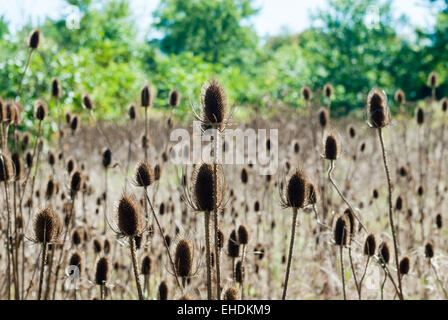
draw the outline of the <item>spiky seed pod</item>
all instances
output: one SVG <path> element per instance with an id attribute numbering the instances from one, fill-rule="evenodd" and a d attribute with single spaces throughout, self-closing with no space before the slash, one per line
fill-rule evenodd
<path id="1" fill-rule="evenodd" d="M 2 114 L 2 119 L 4 123 L 10 125 L 8 124 L 14 123 L 16 122 L 17 114 L 18 112 L 14 102 L 10 101 L 11 102 L 6 103 L 6 105 L 3 109 L 2 112 L 4 112 L 3 116 Z"/>
<path id="2" fill-rule="evenodd" d="M 28 44 L 29 47 L 34 50 L 38 49 L 40 42 L 41 37 L 41 33 L 40 30 L 36 29 L 32 31 L 29 37 Z"/>
<path id="3" fill-rule="evenodd" d="M 239 257 L 239 253 L 240 249 L 239 243 L 237 239 L 237 234 L 236 230 L 233 230 L 230 235 L 228 241 L 227 246 L 228 256 L 232 258 L 235 258 Z"/>
<path id="4" fill-rule="evenodd" d="M 357 229 L 356 226 L 356 220 L 354 214 L 350 209 L 351 208 L 347 208 L 344 212 L 344 215 L 347 217 L 349 225 L 350 237 L 353 238 Z"/>
<path id="5" fill-rule="evenodd" d="M 101 257 L 98 261 L 96 266 L 95 281 L 97 285 L 102 285 L 106 283 L 108 281 L 109 277 L 110 267 L 110 263 L 107 257 Z"/>
<path id="6" fill-rule="evenodd" d="M 120 199 L 118 205 L 118 226 L 121 233 L 126 236 L 133 236 L 140 235 L 143 230 L 143 226 L 141 217 L 139 213 L 138 207 L 133 198 L 125 194 L 123 194 Z"/>
<path id="7" fill-rule="evenodd" d="M 406 256 L 402 258 L 399 264 L 399 271 L 401 275 L 405 275 L 409 273 L 410 265 L 410 260 L 408 256 Z"/>
<path id="8" fill-rule="evenodd" d="M 379 195 L 378 191 L 379 190 L 375 189 L 373 190 L 373 194 L 372 194 L 374 199 L 378 199 Z"/>
<path id="9" fill-rule="evenodd" d="M 73 158 L 69 158 L 67 161 L 66 167 L 67 169 L 67 171 L 70 175 L 76 167 L 76 164 L 74 159 Z"/>
<path id="10" fill-rule="evenodd" d="M 245 274 L 245 267 L 242 263 L 241 261 L 238 261 L 235 268 L 235 278 L 236 282 L 241 284 L 242 283 L 244 282 Z"/>
<path id="11" fill-rule="evenodd" d="M 39 243 L 48 243 L 53 242 L 57 238 L 59 229 L 59 224 L 57 216 L 54 214 L 53 210 L 49 208 L 45 208 L 38 211 L 34 219 L 34 226 L 35 241 Z"/>
<path id="12" fill-rule="evenodd" d="M 327 109 L 322 107 L 322 108 L 319 109 L 318 113 L 319 123 L 321 128 L 326 128 L 329 123 L 329 114 Z"/>
<path id="13" fill-rule="evenodd" d="M 191 277 L 193 260 L 192 247 L 190 241 L 185 238 L 180 240 L 177 244 L 175 252 L 175 267 L 177 275 L 182 278 L 187 278 Z"/>
<path id="14" fill-rule="evenodd" d="M 13 164 L 11 159 L 8 155 L 4 153 L 0 153 L 0 182 L 7 182 L 14 178 L 15 174 L 14 170 L 13 169 Z"/>
<path id="15" fill-rule="evenodd" d="M 31 151 L 27 151 L 25 155 L 25 161 L 27 168 L 31 168 L 33 164 L 33 158 L 32 153 Z"/>
<path id="16" fill-rule="evenodd" d="M 141 141 L 142 147 L 143 149 L 147 149 L 149 146 L 149 139 L 146 135 L 142 135 L 142 137 Z"/>
<path id="17" fill-rule="evenodd" d="M 24 165 L 22 157 L 20 156 L 18 152 L 14 152 L 11 157 L 14 167 L 15 170 L 14 175 L 15 180 L 18 181 L 22 179 L 24 175 Z"/>
<path id="18" fill-rule="evenodd" d="M 73 245 L 78 246 L 81 242 L 82 241 L 81 238 L 81 234 L 80 236 L 79 230 L 74 230 L 72 236 L 72 241 Z"/>
<path id="19" fill-rule="evenodd" d="M 437 213 L 436 220 L 436 225 L 438 229 L 441 229 L 443 225 L 442 217 L 440 213 L 438 215 Z"/>
<path id="20" fill-rule="evenodd" d="M 167 283 L 165 280 L 161 282 L 159 286 L 158 291 L 159 300 L 168 300 L 169 288 Z"/>
<path id="21" fill-rule="evenodd" d="M 70 181 L 70 189 L 71 195 L 72 197 L 76 195 L 81 189 L 83 178 L 81 172 L 78 170 L 77 170 L 72 173 Z"/>
<path id="22" fill-rule="evenodd" d="M 405 177 L 407 176 L 407 169 L 404 167 L 400 167 L 399 172 L 400 176 Z"/>
<path id="23" fill-rule="evenodd" d="M 165 203 L 162 202 L 160 205 L 159 209 L 159 213 L 160 215 L 164 215 L 165 211 Z"/>
<path id="24" fill-rule="evenodd" d="M 57 99 L 61 97 L 62 92 L 61 88 L 61 84 L 58 78 L 53 78 L 51 85 L 51 91 L 52 97 Z"/>
<path id="25" fill-rule="evenodd" d="M 22 137 L 22 144 L 25 149 L 29 144 L 30 140 L 30 134 L 27 132 L 25 132 Z"/>
<path id="26" fill-rule="evenodd" d="M 246 168 L 243 168 L 241 171 L 241 181 L 243 184 L 247 184 L 248 182 L 248 172 Z"/>
<path id="27" fill-rule="evenodd" d="M 420 185 L 417 190 L 417 193 L 420 198 L 424 193 L 424 189 L 422 185 Z"/>
<path id="28" fill-rule="evenodd" d="M 69 261 L 69 265 L 72 266 L 74 266 L 78 268 L 79 275 L 81 275 L 82 261 L 82 257 L 80 253 L 81 252 L 74 252 L 71 256 Z"/>
<path id="29" fill-rule="evenodd" d="M 395 92 L 394 96 L 395 102 L 400 105 L 404 104 L 406 101 L 406 97 L 404 92 L 400 89 L 399 89 Z"/>
<path id="30" fill-rule="evenodd" d="M 48 163 L 51 165 L 49 166 L 54 166 L 56 161 L 56 158 L 53 152 L 49 151 L 48 156 Z"/>
<path id="31" fill-rule="evenodd" d="M 111 247 L 111 243 L 109 239 L 107 237 L 104 241 L 103 250 L 106 255 L 108 255 L 110 251 Z"/>
<path id="32" fill-rule="evenodd" d="M 47 186 L 45 194 L 45 198 L 48 200 L 52 198 L 55 193 L 56 187 L 56 185 L 53 179 L 53 178 L 50 177 L 47 183 Z"/>
<path id="33" fill-rule="evenodd" d="M 158 164 L 157 163 L 154 167 L 154 181 L 159 181 L 161 176 L 162 170 L 160 165 Z"/>
<path id="34" fill-rule="evenodd" d="M 403 200 L 401 196 L 398 196 L 396 200 L 395 208 L 397 211 L 401 211 L 403 207 Z"/>
<path id="35" fill-rule="evenodd" d="M 35 103 L 34 108 L 34 117 L 40 121 L 42 121 L 46 118 L 48 111 L 47 105 L 42 99 L 38 99 Z"/>
<path id="36" fill-rule="evenodd" d="M 328 84 L 325 84 L 323 89 L 325 97 L 327 98 L 331 98 L 333 95 L 334 90 L 332 85 L 330 83 L 326 83 Z"/>
<path id="37" fill-rule="evenodd" d="M 135 235 L 134 238 L 135 243 L 137 251 L 138 250 L 141 248 L 142 240 L 143 239 L 142 234 L 138 235 Z"/>
<path id="38" fill-rule="evenodd" d="M 202 111 L 203 115 L 203 120 L 208 124 L 214 124 L 219 125 L 222 127 L 227 119 L 228 113 L 228 106 L 227 97 L 225 92 L 222 86 L 217 80 L 212 80 L 205 83 L 202 89 L 201 94 Z"/>
<path id="39" fill-rule="evenodd" d="M 143 86 L 141 90 L 141 106 L 146 108 L 152 106 L 153 100 L 153 96 L 152 87 L 151 87 L 147 84 Z"/>
<path id="40" fill-rule="evenodd" d="M 348 219 L 346 215 L 344 214 L 345 215 L 340 215 L 336 221 L 336 223 L 334 229 L 334 238 L 335 244 L 339 246 L 343 246 L 348 244 L 348 240 L 350 237 L 350 227 Z"/>
<path id="41" fill-rule="evenodd" d="M 390 120 L 390 116 L 387 104 L 387 97 L 383 92 L 376 88 L 373 88 L 370 92 L 367 98 L 367 115 L 369 122 L 370 126 L 374 128 L 382 128 L 389 124 Z"/>
<path id="42" fill-rule="evenodd" d="M 296 141 L 294 144 L 293 148 L 294 152 L 294 153 L 298 154 L 300 150 L 300 144 Z"/>
<path id="43" fill-rule="evenodd" d="M 390 259 L 390 251 L 389 246 L 386 242 L 382 242 L 379 247 L 378 252 L 379 257 L 383 263 L 388 264 Z"/>
<path id="44" fill-rule="evenodd" d="M 234 287 L 228 287 L 224 292 L 223 296 L 223 300 L 239 300 L 239 295 L 238 290 Z"/>
<path id="45" fill-rule="evenodd" d="M 366 239 L 365 241 L 364 248 L 364 255 L 370 256 L 371 257 L 375 254 L 376 248 L 376 239 L 374 234 L 369 234 Z"/>
<path id="46" fill-rule="evenodd" d="M 313 205 L 317 203 L 318 195 L 318 191 L 316 187 L 313 182 L 308 182 L 308 196 L 307 203 Z"/>
<path id="47" fill-rule="evenodd" d="M 152 260 L 150 256 L 146 254 L 142 260 L 141 269 L 141 273 L 144 275 L 150 275 L 152 268 Z"/>
<path id="48" fill-rule="evenodd" d="M 142 161 L 137 164 L 135 172 L 135 184 L 138 186 L 143 187 L 147 187 L 151 185 L 155 180 L 154 174 L 150 167 L 149 166 L 146 161 Z"/>
<path id="49" fill-rule="evenodd" d="M 93 101 L 89 95 L 88 93 L 84 93 L 82 97 L 82 104 L 84 108 L 90 111 L 94 110 L 95 106 Z"/>
<path id="50" fill-rule="evenodd" d="M 418 125 L 423 125 L 425 121 L 425 117 L 423 109 L 419 107 L 418 109 L 417 107 L 416 114 L 416 120 Z"/>
<path id="51" fill-rule="evenodd" d="M 448 98 L 444 97 L 441 101 L 441 108 L 442 112 L 446 113 L 446 112 L 448 108 Z"/>
<path id="52" fill-rule="evenodd" d="M 305 206 L 308 199 L 309 198 L 308 193 L 309 195 L 308 181 L 306 177 L 302 171 L 296 170 L 290 177 L 287 185 L 286 194 L 287 206 L 290 207 L 299 209 Z"/>
<path id="53" fill-rule="evenodd" d="M 354 126 L 350 125 L 348 128 L 349 137 L 353 139 L 356 137 L 356 128 Z"/>
<path id="54" fill-rule="evenodd" d="M 215 196 L 214 183 L 214 179 L 213 166 L 210 164 L 202 163 L 199 168 L 195 171 L 194 180 L 194 199 L 196 207 L 198 211 L 209 212 L 213 211 L 219 204 L 222 196 L 221 191 L 221 182 L 219 178 L 218 178 L 216 182 L 217 186 L 217 193 Z M 221 177 L 218 172 L 217 177 Z"/>
<path id="55" fill-rule="evenodd" d="M 129 111 L 128 112 L 130 120 L 135 120 L 136 118 L 136 109 L 135 104 L 131 104 L 129 107 Z"/>
<path id="56" fill-rule="evenodd" d="M 426 258 L 430 259 L 434 257 L 434 246 L 432 242 L 428 242 L 427 244 L 426 242 L 425 249 L 425 254 Z"/>
<path id="57" fill-rule="evenodd" d="M 220 228 L 218 231 L 218 242 L 217 244 L 219 249 L 222 249 L 224 247 L 224 243 L 225 239 L 223 231 Z"/>
<path id="58" fill-rule="evenodd" d="M 79 117 L 76 115 L 75 115 L 71 117 L 70 127 L 72 131 L 72 133 L 73 135 L 76 131 L 78 127 L 79 123 Z"/>
<path id="59" fill-rule="evenodd" d="M 338 158 L 339 154 L 339 144 L 337 139 L 335 135 L 333 134 L 329 134 L 326 139 L 325 142 L 324 155 L 325 159 L 330 160 L 335 160 Z"/>
<path id="60" fill-rule="evenodd" d="M 365 150 L 366 148 L 366 144 L 364 141 L 363 143 L 361 143 L 360 147 L 360 151 L 362 154 Z"/>
<path id="61" fill-rule="evenodd" d="M 247 226 L 243 224 L 239 226 L 238 231 L 238 241 L 240 245 L 248 245 L 250 233 Z"/>
<path id="62" fill-rule="evenodd" d="M 93 248 L 95 253 L 98 254 L 102 251 L 102 244 L 100 240 L 96 239 L 94 239 L 93 242 Z"/>
<path id="63" fill-rule="evenodd" d="M 428 77 L 428 86 L 434 89 L 435 87 L 436 89 L 439 85 L 438 80 L 438 74 L 434 71 L 430 73 Z"/>
<path id="64" fill-rule="evenodd" d="M 301 94 L 304 100 L 307 101 L 311 100 L 312 96 L 312 92 L 310 88 L 307 86 L 305 86 L 301 88 Z"/>
<path id="65" fill-rule="evenodd" d="M 109 168 L 112 163 L 112 153 L 110 149 L 108 148 L 107 148 L 103 151 L 102 158 L 102 163 L 104 168 Z"/>
<path id="66" fill-rule="evenodd" d="M 172 89 L 169 93 L 169 105 L 174 108 L 175 107 L 179 106 L 180 102 L 180 97 L 179 93 L 176 89 Z"/>

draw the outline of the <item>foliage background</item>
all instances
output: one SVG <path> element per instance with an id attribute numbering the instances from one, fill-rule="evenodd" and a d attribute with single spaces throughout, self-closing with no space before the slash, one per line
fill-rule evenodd
<path id="1" fill-rule="evenodd" d="M 162 0 L 153 15 L 155 21 L 151 27 L 162 35 L 159 39 L 141 41 L 137 35 L 138 29 L 128 0 L 103 0 L 94 4 L 91 0 L 65 0 L 70 4 L 78 7 L 81 13 L 80 30 L 66 29 L 66 21 L 48 19 L 38 26 L 44 36 L 41 46 L 33 56 L 31 69 L 27 75 L 21 100 L 27 112 L 31 112 L 33 103 L 38 96 L 50 101 L 50 85 L 52 77 L 58 77 L 63 85 L 63 107 L 76 112 L 82 109 L 80 99 L 83 92 L 89 92 L 96 103 L 98 118 L 120 120 L 128 105 L 139 98 L 139 89 L 147 81 L 157 89 L 156 108 L 166 108 L 169 89 L 177 88 L 183 96 L 183 103 L 177 114 L 183 116 L 190 105 L 199 102 L 201 84 L 213 76 L 223 82 L 232 101 L 241 106 L 252 106 L 265 110 L 282 103 L 294 108 L 301 108 L 300 88 L 306 84 L 316 91 L 329 81 L 335 86 L 335 97 L 331 108 L 336 117 L 362 109 L 368 91 L 374 86 L 382 87 L 391 98 L 397 88 L 403 89 L 409 101 L 417 101 L 431 94 L 426 84 L 428 72 L 437 71 L 442 84 L 436 92 L 439 98 L 448 94 L 446 61 L 448 57 L 448 1 L 424 0 L 427 4 L 442 3 L 433 32 L 429 33 L 416 29 L 405 38 L 396 32 L 408 23 L 406 17 L 393 18 L 390 0 L 329 0 L 326 8 L 313 13 L 313 26 L 299 34 L 286 33 L 265 40 L 258 36 L 248 19 L 259 11 L 252 0 Z M 14 99 L 27 52 L 26 40 L 33 27 L 29 24 L 13 35 L 4 19 L 0 17 L 0 96 L 4 99 Z M 378 28 L 371 28 L 366 22 L 369 6 L 378 6 L 380 14 Z"/>

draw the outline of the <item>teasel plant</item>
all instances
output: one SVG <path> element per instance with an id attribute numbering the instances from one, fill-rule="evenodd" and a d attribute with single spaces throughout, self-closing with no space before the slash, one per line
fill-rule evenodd
<path id="1" fill-rule="evenodd" d="M 141 264 L 141 273 L 144 277 L 144 286 L 143 290 L 145 294 L 146 299 L 150 299 L 151 292 L 150 281 L 150 277 L 153 267 L 153 261 L 150 255 L 146 254 L 143 258 Z"/>
<path id="2" fill-rule="evenodd" d="M 250 236 L 249 228 L 245 225 L 243 224 L 239 226 L 238 231 L 238 241 L 240 245 L 242 248 L 241 267 L 244 271 L 245 269 L 246 251 Z M 239 281 L 241 285 L 241 299 L 244 300 L 245 293 L 244 288 L 244 277 L 241 277 L 241 281 Z"/>
<path id="3" fill-rule="evenodd" d="M 148 108 L 150 108 L 153 104 L 154 96 L 154 92 L 153 87 L 148 84 L 146 84 L 142 87 L 141 92 L 141 107 L 143 107 L 145 111 L 144 125 L 145 127 L 144 140 L 145 138 L 146 142 L 143 147 L 144 147 L 144 157 L 145 161 L 148 161 L 148 141 L 149 137 L 148 126 Z"/>
<path id="4" fill-rule="evenodd" d="M 225 204 L 223 200 L 225 197 L 225 178 L 222 172 L 222 166 L 217 166 L 217 173 L 215 176 L 214 167 L 211 163 L 201 163 L 203 164 L 197 165 L 193 173 L 192 184 L 192 190 L 189 189 L 186 179 L 183 179 L 183 197 L 187 203 L 194 211 L 204 213 L 204 220 L 206 256 L 207 278 L 207 299 L 212 300 L 212 270 L 210 240 L 210 217 L 212 212 L 221 210 Z M 217 246 L 219 250 L 219 235 L 217 235 Z"/>
<path id="5" fill-rule="evenodd" d="M 59 219 L 52 209 L 48 208 L 38 210 L 34 219 L 34 223 L 33 227 L 34 231 L 34 239 L 31 240 L 42 245 L 41 254 L 41 260 L 38 291 L 37 300 L 41 300 L 43 284 L 45 262 L 47 258 L 47 248 L 48 244 L 55 242 L 59 236 L 60 230 L 60 224 Z"/>
<path id="6" fill-rule="evenodd" d="M 334 95 L 334 90 L 333 86 L 329 83 L 326 83 L 323 88 L 324 96 L 326 98 L 327 102 L 327 107 L 329 113 L 331 109 L 331 101 Z"/>
<path id="7" fill-rule="evenodd" d="M 362 285 L 363 281 L 367 273 L 367 270 L 369 266 L 369 264 L 372 258 L 375 254 L 376 248 L 376 239 L 375 235 L 372 233 L 367 236 L 367 237 L 364 244 L 364 255 L 367 257 L 365 267 L 361 278 L 359 282 L 359 298 L 361 301 Z"/>
<path id="8" fill-rule="evenodd" d="M 112 153 L 110 149 L 109 148 L 105 148 L 102 154 L 102 166 L 104 170 L 104 197 L 103 201 L 104 203 L 103 208 L 104 212 L 103 219 L 104 228 L 103 231 L 103 235 L 105 235 L 107 230 L 107 215 L 108 209 L 107 205 L 109 196 L 108 195 L 108 173 L 109 169 L 112 165 Z"/>
<path id="9" fill-rule="evenodd" d="M 291 231 L 288 259 L 286 270 L 282 296 L 282 300 L 286 299 L 289 278 L 290 274 L 291 264 L 293 256 L 293 252 L 296 230 L 298 214 L 298 210 L 303 209 L 307 204 L 309 197 L 309 186 L 308 179 L 300 169 L 295 169 L 292 174 L 290 174 L 287 184 L 283 181 L 279 184 L 280 186 L 279 191 L 282 208 L 291 208 L 293 214 L 292 218 Z M 283 190 L 282 186 L 286 186 L 286 190 Z M 283 180 L 285 180 L 284 176 Z"/>
<path id="10" fill-rule="evenodd" d="M 129 130 L 128 133 L 128 150 L 126 166 L 126 171 L 124 172 L 128 173 L 130 168 L 131 161 L 132 155 L 133 135 L 132 132 L 134 130 Z M 134 122 L 135 122 L 137 113 L 136 110 L 136 105 L 133 103 L 131 103 L 128 109 L 129 123 L 130 124 Z M 128 177 L 126 173 L 125 189 L 124 190 L 126 193 L 128 181 Z"/>
<path id="11" fill-rule="evenodd" d="M 110 268 L 111 270 L 110 262 L 108 258 L 103 256 L 99 258 L 96 265 L 95 280 L 96 285 L 100 285 L 100 296 L 101 300 L 105 300 L 106 286 L 110 276 Z"/>
<path id="12" fill-rule="evenodd" d="M 343 300 L 347 300 L 346 290 L 345 283 L 345 274 L 344 267 L 343 250 L 344 246 L 349 245 L 350 231 L 350 224 L 349 220 L 345 214 L 340 214 L 336 220 L 334 228 L 334 241 L 335 245 L 339 247 L 340 259 L 341 278 L 343 295 Z"/>
<path id="13" fill-rule="evenodd" d="M 62 241 L 56 267 L 54 284 L 52 296 L 52 300 L 55 300 L 57 288 L 59 277 L 59 272 L 62 266 L 62 262 L 65 254 L 65 245 L 67 238 L 75 217 L 75 204 L 76 198 L 81 189 L 84 180 L 84 176 L 82 174 L 80 170 L 74 170 L 70 177 L 70 182 L 68 188 L 70 198 L 69 205 L 69 210 L 68 214 L 65 218 L 66 220 L 64 224 L 65 228 L 63 235 Z"/>
<path id="14" fill-rule="evenodd" d="M 435 248 L 433 243 L 431 242 L 427 242 L 425 246 L 425 256 L 427 260 L 429 265 L 430 265 L 435 276 L 438 284 L 442 291 L 443 295 L 445 299 L 448 299 L 448 294 L 445 288 L 444 287 L 444 283 L 439 276 L 436 266 L 434 264 L 433 260 L 435 253 Z"/>
<path id="15" fill-rule="evenodd" d="M 194 271 L 194 265 L 193 267 L 194 252 L 194 248 L 190 240 L 186 237 L 183 237 L 176 241 L 174 258 L 175 264 L 175 268 L 176 276 L 181 279 L 183 289 L 185 290 L 189 280 L 196 275 L 199 269 L 199 263 Z"/>
<path id="16" fill-rule="evenodd" d="M 330 182 L 341 198 L 349 208 L 360 225 L 363 230 L 367 232 L 367 228 L 364 225 L 361 220 L 356 213 L 355 209 L 343 194 L 338 186 L 332 177 L 332 173 L 335 167 L 335 162 L 338 158 L 340 153 L 340 145 L 338 139 L 334 133 L 327 134 L 324 144 L 324 151 L 323 158 L 330 161 L 330 166 L 328 172 L 328 178 Z"/>
<path id="17" fill-rule="evenodd" d="M 62 141 L 63 135 L 63 131 L 61 123 L 62 113 L 62 109 L 59 104 L 61 96 L 62 96 L 62 89 L 60 80 L 57 78 L 53 78 L 51 84 L 51 95 L 54 101 L 55 106 L 57 115 L 56 114 L 57 119 L 58 133 L 58 145 L 59 151 L 62 155 L 63 157 L 64 153 Z"/>
<path id="18" fill-rule="evenodd" d="M 148 194 L 148 189 L 156 180 L 160 179 L 160 171 L 156 173 L 156 172 L 152 170 L 146 161 L 142 161 L 137 164 L 135 171 L 134 185 L 138 187 L 142 187 L 144 191 L 145 201 L 149 206 L 151 210 L 153 218 L 156 222 L 159 233 L 164 245 L 171 264 L 172 272 L 176 280 L 177 285 L 182 292 L 183 288 L 181 285 L 177 276 L 174 261 L 170 252 L 169 246 L 165 235 L 158 218 L 156 214 L 152 203 Z M 148 218 L 146 218 L 146 222 L 148 225 Z M 148 217 L 147 213 L 144 214 Z M 148 208 L 145 206 L 145 210 Z"/>
<path id="19" fill-rule="evenodd" d="M 384 167 L 386 175 L 388 190 L 389 221 L 393 240 L 395 260 L 397 272 L 399 295 L 400 300 L 403 300 L 403 294 L 399 266 L 398 255 L 399 257 L 398 241 L 395 228 L 394 221 L 392 199 L 392 185 L 383 136 L 383 129 L 391 122 L 391 117 L 387 103 L 387 98 L 384 92 L 377 88 L 373 88 L 370 92 L 367 98 L 366 112 L 369 126 L 377 130 L 378 137 L 380 142 Z"/>
<path id="20" fill-rule="evenodd" d="M 240 253 L 240 246 L 237 237 L 237 232 L 236 230 L 232 230 L 229 236 L 229 238 L 227 242 L 227 254 L 232 260 L 232 281 L 235 282 L 235 262 L 238 257 L 239 257 Z"/>
<path id="21" fill-rule="evenodd" d="M 20 96 L 24 78 L 29 67 L 31 60 L 32 55 L 34 51 L 36 51 L 39 47 L 41 40 L 41 34 L 40 30 L 36 29 L 33 29 L 28 39 L 28 53 L 25 64 L 24 68 L 20 77 L 18 88 L 16 96 L 20 99 Z"/>
<path id="22" fill-rule="evenodd" d="M 440 104 L 442 115 L 442 125 L 440 137 L 441 142 L 440 157 L 437 166 L 436 187 L 436 196 L 438 199 L 441 193 L 439 189 L 441 181 L 443 162 L 441 159 L 444 159 L 444 154 L 446 146 L 446 141 L 445 137 L 446 125 L 448 109 L 448 98 L 444 97 L 441 101 Z"/>
<path id="23" fill-rule="evenodd" d="M 431 89 L 431 98 L 433 102 L 436 101 L 436 90 L 439 85 L 439 79 L 438 74 L 434 71 L 433 71 L 429 74 L 428 79 L 428 85 Z"/>

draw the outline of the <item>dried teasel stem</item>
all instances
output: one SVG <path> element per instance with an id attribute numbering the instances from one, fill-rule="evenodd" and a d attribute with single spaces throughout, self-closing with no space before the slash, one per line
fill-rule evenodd
<path id="1" fill-rule="evenodd" d="M 129 241 L 131 253 L 134 274 L 138 293 L 139 299 L 140 300 L 144 300 L 143 293 L 141 286 L 141 284 L 139 278 L 138 264 L 136 256 L 136 249 L 134 237 L 129 237 Z"/>
<path id="2" fill-rule="evenodd" d="M 293 250 L 295 238 L 297 219 L 298 214 L 298 210 L 295 206 L 291 209 L 293 210 L 293 214 L 291 230 L 291 236 L 289 250 L 287 265 L 287 267 L 285 277 L 284 286 L 282 296 L 282 300 L 286 300 L 287 288 L 289 279 L 291 264 L 293 256 Z"/>
<path id="3" fill-rule="evenodd" d="M 220 269 L 219 240 L 219 222 L 218 207 L 219 206 L 215 205 L 213 214 L 214 220 L 214 245 L 216 256 L 216 282 L 217 300 L 220 300 L 221 296 L 221 273 Z M 215 160 L 213 164 L 213 186 L 214 190 L 213 194 L 215 198 L 217 198 L 218 192 L 219 192 L 217 182 L 218 177 L 217 176 L 217 162 L 218 144 L 218 140 L 219 130 L 215 126 L 215 131 L 217 135 L 213 144 L 214 148 L 213 153 Z M 218 203 L 218 199 L 216 199 L 214 199 L 214 203 Z"/>
<path id="4" fill-rule="evenodd" d="M 204 221 L 205 235 L 206 255 L 207 277 L 207 299 L 210 300 L 212 299 L 211 276 L 211 260 L 210 239 L 210 212 L 204 212 Z"/>
<path id="5" fill-rule="evenodd" d="M 387 161 L 387 158 L 385 149 L 383 136 L 381 127 L 378 128 L 378 136 L 380 141 L 382 152 L 382 156 L 385 170 L 386 174 L 388 189 L 389 214 L 389 221 L 391 229 L 394 246 L 394 252 L 397 271 L 398 283 L 399 293 L 398 293 L 400 300 L 403 300 L 402 288 L 401 279 L 399 268 L 399 261 L 398 256 L 399 254 L 395 228 L 394 223 L 393 211 L 392 198 L 392 188 L 389 169 Z"/>

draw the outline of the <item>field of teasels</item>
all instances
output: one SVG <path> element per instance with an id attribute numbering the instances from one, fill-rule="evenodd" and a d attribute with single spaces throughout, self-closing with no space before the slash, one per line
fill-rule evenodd
<path id="1" fill-rule="evenodd" d="M 39 49 L 41 33 L 34 29 L 28 40 L 28 58 L 20 80 L 15 101 L 0 100 L 1 136 L 0 171 L 1 193 L 0 299 L 103 299 L 107 300 L 130 299 L 226 299 L 448 299 L 448 274 L 446 213 L 448 165 L 445 159 L 448 99 L 437 99 L 438 75 L 434 72 L 427 76 L 432 95 L 417 104 L 406 102 L 406 93 L 400 90 L 391 93 L 388 88 L 371 88 L 365 95 L 365 118 L 330 118 L 331 102 L 334 97 L 332 84 L 312 89 L 304 85 L 300 93 L 304 102 L 303 108 L 296 110 L 281 107 L 268 118 L 256 110 L 249 110 L 247 122 L 233 118 L 234 110 L 217 78 L 204 83 L 201 96 L 189 99 L 198 102 L 200 111 L 191 110 L 190 121 L 180 123 L 172 112 L 154 114 L 152 107 L 156 85 L 148 82 L 130 103 L 125 126 L 95 122 L 95 103 L 85 91 L 82 99 L 84 115 L 74 113 L 58 102 L 65 85 L 54 75 L 49 76 L 49 95 L 35 101 L 21 101 L 22 83 L 33 63 L 33 53 Z M 224 137 L 228 128 L 279 129 L 279 140 L 258 141 L 270 151 L 278 148 L 279 168 L 274 175 L 259 175 L 256 164 L 224 165 L 214 162 L 183 166 L 172 164 L 168 156 L 173 145 L 169 140 L 171 130 L 178 127 L 190 128 L 193 120 L 200 121 L 203 129 L 214 128 Z M 38 136 L 20 130 L 24 104 L 34 104 L 33 124 Z M 183 103 L 182 93 L 173 88 L 167 98 L 171 111 Z M 50 140 L 40 135 L 51 120 L 58 125 L 58 131 Z M 226 153 L 226 143 L 218 145 L 219 139 L 211 139 L 212 156 L 220 147 Z M 390 114 L 390 105 L 396 106 L 397 113 Z M 49 111 L 47 106 L 50 102 L 57 106 Z"/>

